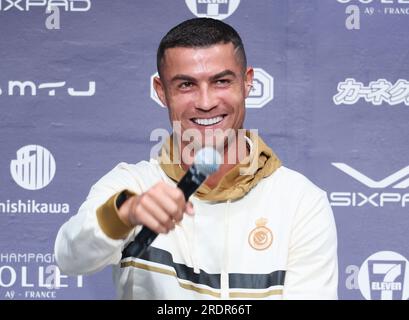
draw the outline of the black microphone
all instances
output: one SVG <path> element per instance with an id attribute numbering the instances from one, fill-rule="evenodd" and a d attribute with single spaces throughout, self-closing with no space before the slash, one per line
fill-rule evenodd
<path id="1" fill-rule="evenodd" d="M 210 175 L 218 170 L 221 162 L 221 156 L 214 148 L 206 147 L 198 151 L 194 159 L 194 163 L 178 183 L 177 187 L 181 189 L 184 195 L 186 202 L 189 198 L 207 178 Z M 138 233 L 133 241 L 129 243 L 122 253 L 122 259 L 132 256 L 138 258 L 142 255 L 155 239 L 158 234 L 147 227 L 143 226 L 142 230 Z"/>

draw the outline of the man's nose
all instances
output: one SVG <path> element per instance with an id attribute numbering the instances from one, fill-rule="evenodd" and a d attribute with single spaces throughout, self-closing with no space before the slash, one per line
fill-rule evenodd
<path id="1" fill-rule="evenodd" d="M 217 106 L 217 100 L 215 95 L 211 88 L 208 86 L 204 86 L 200 88 L 199 93 L 197 100 L 196 107 L 201 110 L 208 111 L 212 109 Z"/>

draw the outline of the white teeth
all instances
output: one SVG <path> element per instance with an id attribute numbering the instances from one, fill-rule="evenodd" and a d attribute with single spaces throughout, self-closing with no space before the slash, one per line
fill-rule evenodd
<path id="1" fill-rule="evenodd" d="M 222 121 L 223 120 L 223 116 L 218 116 L 218 117 L 207 119 L 202 119 L 196 118 L 192 120 L 197 124 L 205 126 L 208 126 L 216 124 Z"/>

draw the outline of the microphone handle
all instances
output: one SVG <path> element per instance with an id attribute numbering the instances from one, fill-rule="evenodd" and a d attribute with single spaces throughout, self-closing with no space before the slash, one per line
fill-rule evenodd
<path id="1" fill-rule="evenodd" d="M 125 258 L 131 256 L 138 258 L 141 256 L 156 238 L 158 234 L 147 227 L 143 226 L 142 230 L 138 233 L 133 242 L 129 243 L 127 247 L 123 250 L 122 258 Z M 189 197 L 197 190 L 202 183 L 206 180 L 207 176 L 197 171 L 196 167 L 193 164 L 189 169 L 189 170 L 182 178 L 177 185 L 178 188 L 182 190 L 186 201 L 188 201 Z"/>
<path id="2" fill-rule="evenodd" d="M 143 226 L 142 230 L 139 232 L 132 242 L 129 243 L 127 247 L 123 250 L 122 255 L 122 259 L 132 256 L 132 257 L 139 258 L 146 250 L 155 239 L 156 238 L 158 234 L 153 231 L 147 227 Z"/>
<path id="3" fill-rule="evenodd" d="M 207 176 L 201 173 L 196 169 L 195 165 L 192 165 L 187 172 L 178 183 L 177 187 L 182 190 L 183 193 L 186 201 L 187 202 L 190 196 L 197 190 L 207 177 Z"/>

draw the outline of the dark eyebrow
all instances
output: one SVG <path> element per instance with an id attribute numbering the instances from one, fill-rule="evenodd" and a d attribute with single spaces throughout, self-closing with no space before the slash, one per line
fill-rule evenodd
<path id="1" fill-rule="evenodd" d="M 180 74 L 176 74 L 171 80 L 171 82 L 179 81 L 196 82 L 197 80 L 195 78 L 188 75 Z M 221 72 L 210 77 L 209 80 L 212 81 L 219 79 L 226 76 L 231 76 L 235 78 L 236 76 L 236 74 L 232 71 L 228 69 Z"/>
<path id="2" fill-rule="evenodd" d="M 232 71 L 228 69 L 226 70 L 225 70 L 217 74 L 210 77 L 211 82 L 212 81 L 222 78 L 226 76 L 231 76 L 235 78 L 236 78 L 236 74 Z"/>
<path id="3" fill-rule="evenodd" d="M 171 82 L 179 81 L 196 82 L 196 79 L 190 76 L 181 74 L 178 74 L 174 76 L 171 80 Z"/>

